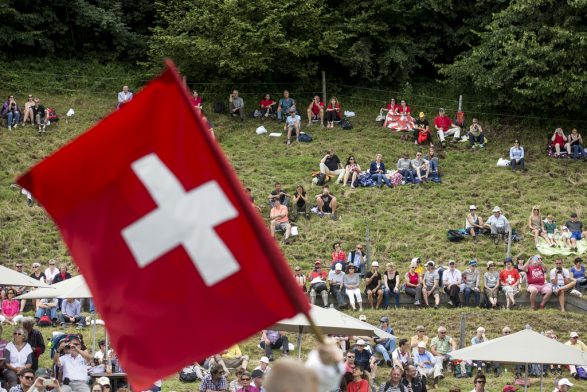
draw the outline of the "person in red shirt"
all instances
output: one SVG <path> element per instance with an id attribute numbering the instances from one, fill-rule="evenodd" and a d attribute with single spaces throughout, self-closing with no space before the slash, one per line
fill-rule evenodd
<path id="1" fill-rule="evenodd" d="M 312 121 L 320 121 L 320 126 L 324 128 L 324 103 L 320 101 L 320 95 L 315 95 L 307 110 L 308 120 L 308 126 L 312 126 Z"/>
<path id="2" fill-rule="evenodd" d="M 315 262 L 313 271 L 309 275 L 308 280 L 310 283 L 310 293 L 311 303 L 314 305 L 317 293 L 321 295 L 324 308 L 328 307 L 328 296 L 329 292 L 327 288 L 328 272 L 322 269 L 322 264 L 320 259 L 317 259 Z"/>
<path id="3" fill-rule="evenodd" d="M 201 110 L 202 108 L 202 97 L 198 95 L 200 94 L 197 92 L 199 91 L 193 90 L 192 94 L 190 97 L 190 102 L 192 106 L 193 107 L 198 110 Z"/>
<path id="4" fill-rule="evenodd" d="M 343 267 L 343 271 L 344 269 L 345 271 L 347 262 L 346 261 L 346 256 L 345 252 L 341 249 L 341 245 L 339 241 L 333 244 L 332 260 L 331 269 L 334 270 L 335 268 L 336 263 L 341 263 Z"/>
<path id="5" fill-rule="evenodd" d="M 454 135 L 453 142 L 458 142 L 460 135 L 461 130 L 460 127 L 456 126 L 449 117 L 445 115 L 445 110 L 442 108 L 439 109 L 439 114 L 434 121 L 434 125 L 442 145 L 446 146 L 445 138 L 449 135 Z"/>
<path id="6" fill-rule="evenodd" d="M 400 106 L 396 102 L 395 98 L 391 98 L 390 102 L 391 103 L 387 104 L 387 108 L 382 108 L 381 111 L 387 111 L 387 113 L 386 118 L 384 122 L 383 127 L 386 128 L 391 120 L 392 120 L 394 115 L 398 115 L 399 114 Z"/>
<path id="7" fill-rule="evenodd" d="M 536 297 L 538 293 L 542 294 L 542 300 L 540 304 L 540 309 L 544 309 L 545 305 L 548 301 L 552 294 L 552 288 L 550 284 L 545 281 L 545 273 L 547 270 L 543 264 L 541 256 L 535 255 L 528 259 L 528 261 L 524 264 L 523 269 L 526 273 L 528 286 L 527 290 L 530 295 L 530 304 L 532 310 L 536 310 L 535 303 L 536 305 Z"/>
<path id="8" fill-rule="evenodd" d="M 347 387 L 346 392 L 369 392 L 369 381 L 363 377 L 365 377 L 364 372 L 359 366 L 355 366 L 352 373 L 353 377 L 352 381 L 348 383 Z"/>
<path id="9" fill-rule="evenodd" d="M 334 128 L 334 122 L 336 121 L 340 121 L 341 117 L 340 116 L 341 111 L 340 104 L 337 99 L 336 97 L 332 97 L 328 106 L 327 105 L 326 114 L 327 128 Z"/>
<path id="10" fill-rule="evenodd" d="M 519 272 L 513 266 L 512 257 L 507 257 L 505 261 L 505 269 L 500 272 L 500 284 L 503 291 L 506 297 L 506 309 L 510 309 L 511 306 L 515 306 L 515 301 L 514 296 L 518 293 L 519 289 L 520 277 Z"/>
<path id="11" fill-rule="evenodd" d="M 276 102 L 272 99 L 271 98 L 270 94 L 266 94 L 260 102 L 259 104 L 262 117 L 267 117 L 272 116 Z"/>
<path id="12" fill-rule="evenodd" d="M 402 114 L 410 116 L 411 114 L 411 109 L 407 104 L 405 100 L 401 100 L 399 109 L 399 113 Z"/>
<path id="13" fill-rule="evenodd" d="M 570 157 L 571 151 L 570 145 L 565 142 L 567 142 L 567 138 L 564 133 L 562 129 L 563 128 L 557 128 L 551 138 L 551 141 L 555 149 L 555 157 L 561 156 L 560 155 L 561 151 L 561 148 L 566 148 L 569 155 Z"/>

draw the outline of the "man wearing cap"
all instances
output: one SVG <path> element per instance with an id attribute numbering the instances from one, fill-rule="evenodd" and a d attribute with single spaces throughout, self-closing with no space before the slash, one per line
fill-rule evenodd
<path id="1" fill-rule="evenodd" d="M 91 354 L 81 348 L 81 342 L 77 336 L 74 335 L 68 339 L 63 339 L 54 355 L 53 360 L 55 365 L 62 367 L 63 377 L 70 379 L 69 386 L 74 392 L 91 392 L 87 383 L 88 379 L 87 364 L 91 362 L 92 358 Z M 64 355 L 64 350 L 68 344 L 69 348 L 69 352 Z"/>
<path id="2" fill-rule="evenodd" d="M 378 269 L 380 264 L 376 261 L 372 261 L 371 270 L 365 275 L 366 281 L 366 288 L 365 293 L 367 296 L 370 304 L 372 308 L 379 309 L 380 306 L 383 300 L 383 294 L 381 276 Z M 377 297 L 377 301 L 374 307 L 374 297 Z"/>
<path id="3" fill-rule="evenodd" d="M 555 388 L 553 392 L 568 392 L 573 385 L 567 378 L 563 378 L 558 381 L 557 388 Z"/>
<path id="4" fill-rule="evenodd" d="M 111 385 L 110 380 L 108 377 L 104 376 L 100 377 L 96 380 L 96 383 L 103 387 L 103 388 L 106 387 L 109 389 L 111 389 Z"/>
<path id="5" fill-rule="evenodd" d="M 436 357 L 436 361 L 434 369 L 434 375 L 435 385 L 443 375 L 443 370 L 444 362 L 447 362 L 448 370 L 450 372 L 452 367 L 450 361 L 451 360 L 450 353 L 456 350 L 456 341 L 451 337 L 447 335 L 447 329 L 443 326 L 438 327 L 438 335 L 432 339 L 430 346 L 431 346 L 431 353 Z"/>
<path id="6" fill-rule="evenodd" d="M 438 309 L 440 301 L 439 288 L 439 276 L 438 271 L 435 270 L 435 265 L 434 261 L 430 260 L 426 264 L 426 272 L 424 273 L 423 280 L 422 296 L 425 304 L 429 307 L 429 296 L 433 296 L 434 300 L 434 309 Z"/>
<path id="7" fill-rule="evenodd" d="M 421 375 L 427 378 L 433 378 L 436 361 L 436 357 L 426 350 L 426 342 L 419 342 L 417 346 L 417 351 L 414 355 L 414 364 L 418 369 Z"/>
<path id="8" fill-rule="evenodd" d="M 561 258 L 557 258 L 555 261 L 555 267 L 550 272 L 550 281 L 552 285 L 552 291 L 554 295 L 558 296 L 560 308 L 561 312 L 566 312 L 565 305 L 567 292 L 573 293 L 574 292 L 578 292 L 574 288 L 576 283 L 574 279 L 570 275 L 569 269 L 563 268 L 563 262 Z"/>
<path id="9" fill-rule="evenodd" d="M 472 294 L 474 298 L 475 302 L 474 306 L 480 306 L 480 290 L 479 286 L 480 282 L 480 273 L 477 267 L 477 260 L 470 260 L 468 263 L 468 268 L 463 271 L 462 275 L 463 283 L 461 284 L 464 292 L 464 298 L 465 306 L 469 306 L 471 295 Z"/>
<path id="10" fill-rule="evenodd" d="M 376 344 L 375 348 L 376 352 L 378 352 L 383 356 L 384 360 L 390 368 L 392 364 L 390 353 L 394 351 L 395 347 L 395 339 L 391 338 L 381 338 L 375 337 L 374 340 Z M 379 319 L 380 323 L 379 328 L 392 335 L 394 332 L 391 326 L 389 326 L 389 318 L 384 316 Z"/>
<path id="11" fill-rule="evenodd" d="M 513 262 L 511 257 L 507 257 L 505 260 L 505 269 L 500 271 L 500 284 L 501 288 L 505 295 L 506 299 L 506 309 L 510 309 L 511 306 L 515 306 L 515 295 L 519 292 L 520 276 L 517 270 L 513 266 Z"/>
<path id="12" fill-rule="evenodd" d="M 579 336 L 577 332 L 571 332 L 570 335 L 570 340 L 564 344 L 584 352 L 587 352 L 587 345 L 585 345 L 580 339 L 579 341 Z M 569 369 L 570 373 L 573 377 L 577 377 L 577 370 L 576 366 L 572 365 L 569 365 Z"/>
<path id="13" fill-rule="evenodd" d="M 460 286 L 462 282 L 462 275 L 460 271 L 456 269 L 454 260 L 449 260 L 449 269 L 443 272 L 443 284 L 445 292 L 449 295 L 450 300 L 448 302 L 449 306 L 460 307 Z"/>
<path id="14" fill-rule="evenodd" d="M 291 143 L 291 139 L 292 131 L 295 132 L 296 137 L 296 141 L 299 140 L 299 136 L 301 131 L 301 120 L 300 116 L 296 114 L 295 108 L 289 108 L 289 116 L 287 116 L 284 127 L 284 131 L 287 131 L 287 144 L 290 145 Z"/>
<path id="15" fill-rule="evenodd" d="M 570 216 L 570 220 L 566 222 L 565 226 L 567 227 L 570 232 L 571 236 L 570 235 L 571 246 L 572 250 L 577 251 L 577 241 L 581 240 L 583 237 L 587 237 L 587 230 L 583 232 L 583 226 L 582 222 L 578 220 L 577 214 L 573 212 Z"/>
<path id="16" fill-rule="evenodd" d="M 501 210 L 499 206 L 495 206 L 492 211 L 493 211 L 493 215 L 489 217 L 483 227 L 490 229 L 491 235 L 495 237 L 495 244 L 497 245 L 501 236 L 503 240 L 510 230 L 510 226 L 509 222 L 505 216 L 501 214 Z"/>
<path id="17" fill-rule="evenodd" d="M 335 264 L 334 269 L 329 272 L 328 279 L 330 283 L 330 290 L 336 299 L 337 300 L 338 308 L 343 308 L 346 304 L 345 300 L 344 287 L 344 278 L 345 274 L 343 271 L 343 265 L 339 262 Z"/>
<path id="18" fill-rule="evenodd" d="M 315 304 L 316 297 L 317 293 L 321 295 L 324 307 L 328 307 L 328 289 L 326 283 L 328 279 L 328 272 L 322 269 L 322 264 L 320 259 L 317 259 L 314 264 L 314 269 L 309 275 L 308 279 L 310 282 L 310 293 L 311 303 Z"/>
<path id="19" fill-rule="evenodd" d="M 205 392 L 228 391 L 228 383 L 223 370 L 221 366 L 215 365 L 210 368 L 210 373 L 205 376 L 202 381 L 200 385 L 199 392 Z"/>
<path id="20" fill-rule="evenodd" d="M 429 126 L 429 122 L 426 118 L 425 112 L 420 112 L 418 118 L 414 122 L 414 128 L 413 132 L 414 144 L 419 145 L 423 144 L 428 143 L 432 146 L 432 135 Z"/>
<path id="21" fill-rule="evenodd" d="M 457 143 L 460 137 L 461 128 L 454 124 L 450 118 L 445 115 L 445 111 L 443 108 L 439 108 L 439 112 L 438 116 L 434 119 L 434 125 L 438 135 L 441 143 L 444 147 L 446 146 L 445 137 L 450 135 L 454 135 L 453 142 Z"/>
<path id="22" fill-rule="evenodd" d="M 373 372 L 377 369 L 376 361 L 376 357 L 372 355 L 370 351 L 366 349 L 367 343 L 363 339 L 359 339 L 356 343 L 353 351 L 352 351 L 355 355 L 355 365 L 360 367 L 364 369 L 368 372 Z"/>
<path id="23" fill-rule="evenodd" d="M 545 274 L 547 270 L 543 263 L 540 255 L 533 255 L 524 265 L 522 270 L 526 273 L 528 285 L 527 290 L 530 295 L 530 305 L 532 310 L 536 310 L 536 297 L 539 292 L 542 296 L 542 300 L 540 304 L 540 309 L 544 309 L 545 305 L 552 295 L 552 288 L 550 284 L 546 282 L 546 276 Z"/>
<path id="24" fill-rule="evenodd" d="M 287 206 L 282 204 L 279 198 L 275 198 L 273 202 L 273 206 L 270 212 L 270 226 L 271 234 L 275 239 L 276 231 L 280 230 L 284 231 L 284 242 L 289 245 L 289 240 L 291 233 L 291 225 L 289 221 L 288 214 L 288 210 Z"/>
<path id="25" fill-rule="evenodd" d="M 264 375 L 268 375 L 271 371 L 272 369 L 269 365 L 270 360 L 269 359 L 267 356 L 264 356 L 260 358 L 259 362 L 259 366 L 258 366 L 253 370 L 260 370 Z"/>
<path id="26" fill-rule="evenodd" d="M 476 213 L 477 209 L 476 205 L 469 205 L 469 213 L 466 218 L 465 230 L 466 230 L 468 234 L 472 236 L 474 240 L 477 240 L 477 236 L 481 231 L 484 227 L 484 223 L 481 217 Z"/>
<path id="27" fill-rule="evenodd" d="M 260 347 L 265 350 L 266 355 L 269 360 L 273 360 L 273 355 L 272 350 L 281 348 L 282 351 L 286 356 L 289 352 L 289 343 L 287 335 L 284 331 L 268 330 L 263 330 L 261 336 Z"/>

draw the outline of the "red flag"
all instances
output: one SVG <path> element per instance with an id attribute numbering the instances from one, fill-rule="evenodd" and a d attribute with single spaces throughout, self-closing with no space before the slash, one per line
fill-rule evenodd
<path id="1" fill-rule="evenodd" d="M 147 85 L 132 101 L 85 133 L 38 164 L 18 180 L 19 184 L 32 192 L 53 218 L 91 290 L 122 364 L 134 386 L 142 388 L 195 360 L 215 353 L 282 319 L 310 310 L 307 300 L 299 290 L 280 252 L 242 189 L 238 179 L 197 113 L 193 109 L 174 65 L 169 61 L 163 74 Z"/>

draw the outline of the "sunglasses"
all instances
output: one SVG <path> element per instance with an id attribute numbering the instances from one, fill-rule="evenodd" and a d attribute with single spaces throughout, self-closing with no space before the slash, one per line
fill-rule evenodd
<path id="1" fill-rule="evenodd" d="M 56 264 L 54 263 L 49 263 L 50 266 L 54 266 Z"/>
<path id="2" fill-rule="evenodd" d="M 512 331 L 508 331 L 504 332 L 504 334 L 510 334 L 511 332 Z"/>
<path id="3" fill-rule="evenodd" d="M 24 336 L 24 334 L 19 332 L 14 332 L 13 335 L 18 336 Z"/>
<path id="4" fill-rule="evenodd" d="M 11 295 L 9 294 L 15 295 L 15 292 L 11 291 L 7 292 L 7 295 Z"/>
<path id="5" fill-rule="evenodd" d="M 250 381 L 251 379 L 252 378 L 244 377 L 240 379 L 242 380 L 240 381 Z"/>
<path id="6" fill-rule="evenodd" d="M 354 161 L 354 158 L 350 158 L 349 161 Z"/>
<path id="7" fill-rule="evenodd" d="M 21 268 L 24 266 L 20 265 L 17 265 L 16 268 Z"/>
<path id="8" fill-rule="evenodd" d="M 440 334 L 444 334 L 448 333 L 445 331 L 443 332 L 439 332 Z"/>
<path id="9" fill-rule="evenodd" d="M 355 358 L 355 356 L 353 355 L 348 355 L 347 358 Z"/>
<path id="10" fill-rule="evenodd" d="M 27 380 L 32 380 L 35 378 L 32 376 L 23 376 L 21 377 Z"/>

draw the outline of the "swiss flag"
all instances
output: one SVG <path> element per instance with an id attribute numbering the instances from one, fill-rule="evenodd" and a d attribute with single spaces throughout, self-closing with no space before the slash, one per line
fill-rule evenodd
<path id="1" fill-rule="evenodd" d="M 284 259 L 244 192 L 236 175 L 199 116 L 190 105 L 188 96 L 173 63 L 168 60 L 166 70 L 137 94 L 132 101 L 35 166 L 18 180 L 19 184 L 30 191 L 52 216 L 92 292 L 124 369 L 135 387 L 142 388 L 176 371 L 186 364 L 215 353 L 281 320 L 309 310 L 309 304 L 297 286 Z"/>

